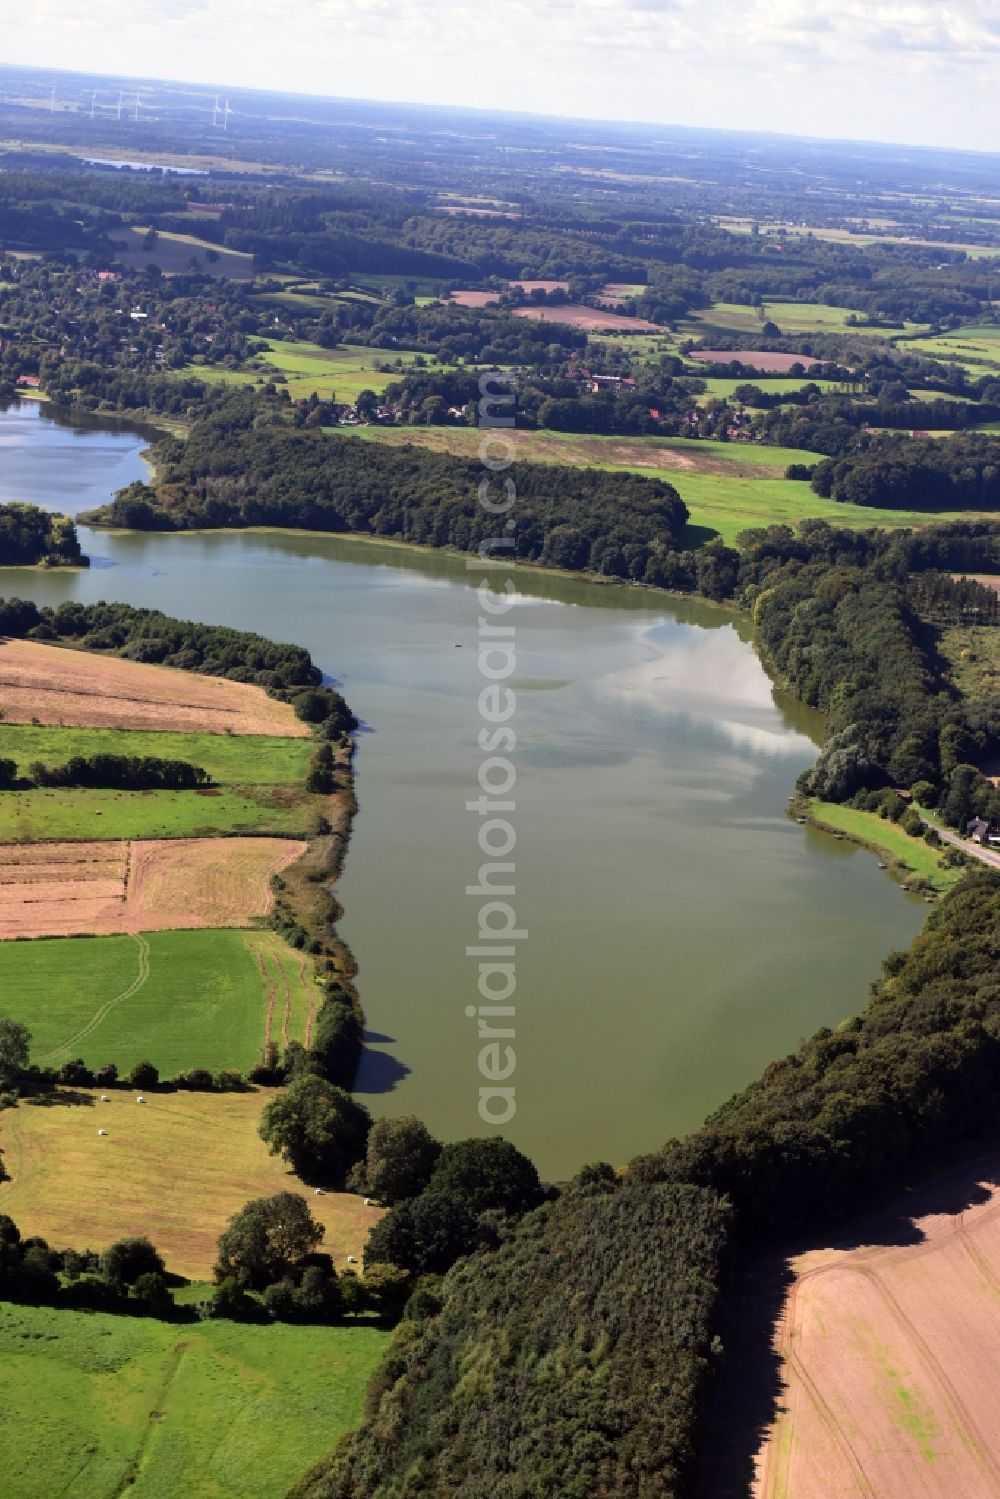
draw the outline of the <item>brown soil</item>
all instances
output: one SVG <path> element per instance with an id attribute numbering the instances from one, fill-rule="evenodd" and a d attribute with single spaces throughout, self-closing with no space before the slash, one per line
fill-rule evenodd
<path id="1" fill-rule="evenodd" d="M 807 370 L 816 361 L 810 356 L 800 354 L 775 351 L 745 350 L 721 350 L 697 349 L 692 351 L 692 358 L 709 363 L 727 364 L 736 361 L 761 373 L 788 373 L 793 365 L 800 364 Z"/>
<path id="2" fill-rule="evenodd" d="M 543 322 L 561 323 L 591 331 L 639 332 L 666 333 L 665 329 L 650 321 L 580 304 L 568 304 L 557 307 L 521 307 L 513 310 L 513 315 Z"/>
<path id="3" fill-rule="evenodd" d="M 96 727 L 308 737 L 309 727 L 296 717 L 292 706 L 270 699 L 263 687 L 22 640 L 1 640 L 0 645 L 0 707 L 6 722 Z"/>
<path id="4" fill-rule="evenodd" d="M 543 280 L 515 279 L 509 283 L 512 287 L 517 287 L 527 294 L 538 289 L 547 293 L 557 290 L 569 291 L 569 283 L 564 280 Z"/>
<path id="5" fill-rule="evenodd" d="M 457 305 L 472 308 L 478 308 L 500 302 L 500 293 L 496 292 L 469 290 L 460 290 L 450 293 L 448 300 Z"/>
<path id="6" fill-rule="evenodd" d="M 828 1499 L 832 1496 L 868 1495 L 884 1499 L 994 1499 L 1000 1492 L 1000 1412 L 994 1395 L 1000 1378 L 1000 1195 L 992 1165 L 977 1172 L 963 1212 L 930 1211 L 911 1220 L 915 1242 L 811 1251 L 794 1262 L 795 1277 L 775 1337 L 785 1383 L 779 1414 L 756 1457 L 755 1499 Z"/>
<path id="7" fill-rule="evenodd" d="M 246 926 L 267 915 L 273 906 L 270 877 L 285 870 L 305 853 L 308 845 L 294 840 L 262 838 L 196 839 L 85 844 L 0 845 L 0 939 L 89 934 L 103 935 L 187 928 Z"/>

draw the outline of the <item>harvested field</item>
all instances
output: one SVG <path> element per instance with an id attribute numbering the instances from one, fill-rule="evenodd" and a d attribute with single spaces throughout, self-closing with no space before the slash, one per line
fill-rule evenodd
<path id="1" fill-rule="evenodd" d="M 0 845 L 0 940 L 24 937 L 102 935 L 190 928 L 245 926 L 269 914 L 273 901 L 269 880 L 306 852 L 305 842 L 267 838 L 240 838 L 19 845 Z"/>
<path id="2" fill-rule="evenodd" d="M 651 321 L 581 304 L 569 304 L 557 307 L 520 307 L 512 310 L 514 316 L 550 323 L 560 323 L 590 331 L 626 333 L 654 332 L 661 333 L 666 331 Z"/>
<path id="3" fill-rule="evenodd" d="M 607 282 L 600 289 L 599 296 L 605 301 L 611 303 L 619 302 L 640 296 L 648 289 L 645 285 L 637 283 Z"/>
<path id="4" fill-rule="evenodd" d="M 498 303 L 500 299 L 500 293 L 496 292 L 469 290 L 458 290 L 450 293 L 447 300 L 459 306 L 471 308 L 477 308 Z"/>
<path id="5" fill-rule="evenodd" d="M 708 363 L 728 364 L 735 361 L 764 373 L 787 373 L 796 365 L 801 365 L 807 370 L 816 362 L 811 356 L 777 351 L 745 350 L 694 349 L 691 358 Z"/>
<path id="6" fill-rule="evenodd" d="M 569 292 L 569 282 L 564 280 L 546 280 L 514 279 L 509 283 L 512 287 L 516 287 L 528 294 L 536 290 L 543 291 L 547 293 L 558 290 Z"/>
<path id="7" fill-rule="evenodd" d="M 250 1199 L 289 1190 L 301 1192 L 326 1230 L 323 1246 L 341 1271 L 349 1253 L 360 1259 L 369 1231 L 382 1213 L 352 1194 L 328 1193 L 317 1196 L 267 1151 L 257 1132 L 260 1111 L 274 1090 L 222 1094 L 146 1093 L 147 1105 L 137 1108 L 133 1090 L 111 1090 L 108 1103 L 99 1103 L 99 1093 L 62 1090 L 48 1107 L 24 1105 L 0 1114 L 0 1145 L 10 1180 L 0 1184 L 0 1211 L 13 1217 L 24 1234 L 40 1234 L 56 1245 L 102 1247 L 123 1236 L 145 1234 L 158 1246 L 170 1271 L 197 1280 L 210 1280 L 218 1237 L 230 1218 Z M 107 1128 L 108 1137 L 98 1137 L 98 1128 Z"/>
<path id="8" fill-rule="evenodd" d="M 8 723 L 64 724 L 84 727 L 211 732 L 306 738 L 310 732 L 290 705 L 273 700 L 262 687 L 58 647 L 25 640 L 0 641 L 0 708 Z"/>
<path id="9" fill-rule="evenodd" d="M 778 1417 L 756 1459 L 756 1499 L 824 1499 L 861 1494 L 886 1499 L 994 1499 L 1000 1491 L 1000 1419 L 995 1394 L 1000 1375 L 1000 1198 L 995 1161 L 936 1183 L 898 1214 L 865 1248 L 812 1250 L 794 1262 L 795 1278 L 780 1321 L 776 1340 L 785 1384 Z"/>

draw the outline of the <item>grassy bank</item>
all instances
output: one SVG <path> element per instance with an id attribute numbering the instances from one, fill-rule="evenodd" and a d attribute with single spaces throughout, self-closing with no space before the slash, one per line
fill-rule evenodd
<path id="1" fill-rule="evenodd" d="M 937 893 L 944 893 L 961 879 L 962 870 L 943 865 L 940 851 L 933 848 L 922 839 L 911 837 L 896 824 L 873 813 L 819 800 L 812 800 L 805 804 L 805 814 L 814 826 L 843 835 L 853 842 L 872 851 L 884 861 L 891 876 L 901 883 L 924 882 Z"/>

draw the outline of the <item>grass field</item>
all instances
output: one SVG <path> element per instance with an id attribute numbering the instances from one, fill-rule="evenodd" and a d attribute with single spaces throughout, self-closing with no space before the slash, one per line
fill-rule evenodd
<path id="1" fill-rule="evenodd" d="M 819 455 L 794 449 L 674 438 L 644 438 L 584 437 L 556 432 L 516 433 L 518 455 L 526 461 L 577 464 L 615 471 L 634 472 L 663 479 L 674 486 L 691 511 L 686 544 L 694 547 L 717 534 L 730 544 L 742 530 L 777 523 L 793 525 L 802 519 L 818 517 L 848 528 L 927 526 L 943 517 L 926 512 L 886 510 L 842 504 L 817 496 L 808 483 L 780 477 L 788 463 L 814 463 Z M 471 456 L 478 445 L 479 435 L 474 429 L 422 427 L 392 428 L 364 427 L 354 433 L 361 440 L 404 443 Z M 947 512 L 949 520 L 999 518 L 981 513 Z"/>
<path id="2" fill-rule="evenodd" d="M 145 839 L 194 837 L 251 832 L 285 832 L 301 836 L 307 828 L 311 810 L 325 807 L 325 798 L 313 797 L 284 786 L 247 786 L 220 787 L 209 791 L 166 791 L 136 792 L 80 789 L 30 790 L 0 794 L 0 842 L 87 839 Z"/>
<path id="3" fill-rule="evenodd" d="M 132 1091 L 110 1090 L 107 1103 L 101 1103 L 97 1092 L 66 1091 L 44 1107 L 26 1103 L 0 1114 L 0 1145 L 10 1180 L 0 1183 L 0 1212 L 9 1213 L 24 1235 L 42 1234 L 52 1245 L 101 1248 L 125 1235 L 147 1234 L 160 1250 L 170 1271 L 196 1281 L 210 1280 L 219 1236 L 230 1219 L 248 1200 L 288 1190 L 307 1195 L 311 1212 L 325 1227 L 323 1247 L 341 1271 L 352 1254 L 360 1261 L 369 1232 L 382 1213 L 352 1194 L 328 1192 L 318 1197 L 269 1153 L 258 1135 L 259 1114 L 274 1090 L 219 1094 L 183 1092 L 146 1094 L 147 1104 L 138 1107 Z"/>
<path id="4" fill-rule="evenodd" d="M 995 627 L 983 626 L 955 627 L 942 628 L 937 637 L 937 648 L 949 665 L 953 682 L 963 696 L 976 701 L 995 701 L 1000 691 L 1000 632 Z"/>
<path id="5" fill-rule="evenodd" d="M 696 397 L 700 405 L 710 398 L 729 399 L 737 388 L 751 384 L 766 394 L 778 395 L 800 391 L 807 385 L 815 385 L 822 391 L 850 391 L 850 387 L 846 387 L 839 382 L 824 379 L 810 380 L 806 378 L 783 378 L 775 376 L 757 376 L 748 378 L 708 377 L 705 382 L 707 387 L 705 395 Z"/>
<path id="6" fill-rule="evenodd" d="M 768 301 L 759 309 L 749 305 L 718 302 L 708 308 L 690 313 L 681 326 L 684 332 L 692 336 L 706 335 L 712 330 L 759 335 L 765 322 L 772 322 L 785 334 L 835 333 L 846 332 L 854 336 L 873 336 L 888 338 L 901 334 L 915 334 L 926 330 L 927 324 L 906 323 L 895 329 L 847 325 L 849 316 L 864 318 L 864 313 L 849 308 L 806 302 Z"/>
<path id="7" fill-rule="evenodd" d="M 25 1023 L 32 1033 L 32 1059 L 50 1066 L 80 1055 L 92 1067 L 113 1061 L 123 1074 L 139 1061 L 151 1061 L 165 1078 L 194 1067 L 247 1071 L 261 1060 L 267 1031 L 276 1042 L 304 1038 L 320 995 L 311 975 L 311 960 L 293 951 L 272 931 L 207 929 L 86 938 L 49 938 L 0 944 L 0 983 L 4 1015 Z"/>
<path id="8" fill-rule="evenodd" d="M 984 375 L 1000 369 L 1000 324 L 970 325 L 931 337 L 908 339 L 900 344 L 901 352 L 919 352 L 942 361 L 958 363 L 973 375 Z"/>
<path id="9" fill-rule="evenodd" d="M 166 275 L 183 273 L 189 270 L 192 258 L 197 258 L 199 270 L 204 274 L 241 281 L 251 281 L 253 277 L 253 256 L 222 248 L 195 236 L 157 231 L 157 242 L 148 250 L 144 249 L 145 227 L 132 226 L 124 230 L 113 231 L 112 238 L 117 259 L 130 267 L 140 270 L 155 264 Z M 209 258 L 208 252 L 214 252 L 215 259 Z"/>
<path id="10" fill-rule="evenodd" d="M 860 811 L 837 804 L 814 800 L 809 808 L 811 818 L 819 826 L 843 833 L 853 840 L 880 854 L 895 874 L 905 876 L 907 871 L 926 880 L 940 893 L 949 889 L 961 878 L 963 870 L 942 865 L 940 854 L 922 840 L 909 836 L 896 824 L 873 813 Z"/>
<path id="11" fill-rule="evenodd" d="M 105 754 L 182 760 L 203 768 L 219 784 L 277 784 L 304 781 L 313 746 L 310 741 L 273 736 L 208 734 L 22 725 L 0 723 L 0 757 L 16 760 L 19 774 L 26 774 L 30 763 L 40 760 L 51 766 L 63 764 L 72 757 Z"/>
<path id="12" fill-rule="evenodd" d="M 386 1335 L 369 1324 L 331 1328 L 256 1327 L 221 1321 L 177 1326 L 153 1320 L 0 1305 L 0 1467 L 9 1499 L 116 1499 L 126 1493 L 136 1499 L 280 1499 L 299 1476 L 361 1419 L 364 1389 L 382 1354 Z"/>
<path id="13" fill-rule="evenodd" d="M 418 354 L 348 346 L 330 350 L 307 342 L 292 342 L 274 339 L 269 341 L 267 351 L 255 356 L 257 360 L 285 377 L 286 387 L 294 400 L 303 399 L 314 393 L 323 398 L 351 403 L 364 388 L 380 393 L 391 383 L 402 377 L 399 370 L 377 369 L 375 365 L 386 365 L 398 359 L 404 367 L 412 364 Z M 267 370 L 255 370 L 248 367 L 238 370 L 192 364 L 180 372 L 206 380 L 245 385 L 266 382 L 273 375 Z M 453 367 L 433 366 L 439 370 Z"/>

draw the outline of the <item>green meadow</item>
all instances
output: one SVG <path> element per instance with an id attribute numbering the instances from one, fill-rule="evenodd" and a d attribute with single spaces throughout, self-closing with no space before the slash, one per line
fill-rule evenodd
<path id="1" fill-rule="evenodd" d="M 112 1061 L 123 1074 L 139 1061 L 151 1061 L 166 1078 L 194 1067 L 248 1071 L 262 1059 L 269 1001 L 273 999 L 273 1039 L 281 1045 L 283 1024 L 290 1039 L 304 1039 L 308 1015 L 317 998 L 309 963 L 269 932 L 210 929 L 99 937 L 48 938 L 0 943 L 0 988 L 5 1016 L 27 1024 L 32 1034 L 32 1060 L 50 1066 L 80 1056 L 93 1068 Z"/>
<path id="2" fill-rule="evenodd" d="M 750 384 L 769 395 L 799 392 L 808 385 L 815 385 L 823 392 L 851 390 L 840 382 L 825 379 L 785 378 L 774 376 L 754 376 L 746 378 L 708 377 L 705 381 L 707 388 L 705 394 L 697 397 L 698 404 L 702 404 L 710 398 L 730 399 L 737 388 Z"/>
<path id="3" fill-rule="evenodd" d="M 1000 325 L 990 324 L 969 325 L 934 336 L 903 340 L 899 346 L 902 352 L 919 352 L 942 361 L 961 364 L 973 377 L 989 374 L 1000 369 Z"/>
<path id="4" fill-rule="evenodd" d="M 40 761 L 52 766 L 62 764 L 72 757 L 105 754 L 178 760 L 200 766 L 219 784 L 272 784 L 301 782 L 305 777 L 313 747 L 310 740 L 270 736 L 252 736 L 19 725 L 0 722 L 0 758 L 16 760 L 19 774 L 25 774 L 31 762 Z"/>
<path id="5" fill-rule="evenodd" d="M 705 309 L 691 312 L 681 325 L 684 332 L 693 337 L 707 337 L 712 330 L 759 335 L 766 321 L 775 324 L 783 334 L 837 333 L 845 332 L 855 336 L 873 336 L 889 338 L 902 334 L 916 334 L 926 330 L 927 325 L 906 323 L 894 329 L 848 325 L 847 319 L 852 316 L 863 318 L 864 314 L 854 309 L 809 302 L 767 301 L 759 308 L 744 304 L 717 302 Z"/>
<path id="6" fill-rule="evenodd" d="M 256 832 L 284 832 L 300 835 L 308 825 L 312 799 L 283 786 L 242 785 L 199 791 L 126 791 L 75 789 L 34 789 L 0 794 L 0 842 L 89 839 L 154 839 Z"/>
<path id="7" fill-rule="evenodd" d="M 106 1314 L 0 1305 L 0 1462 L 4 1492 L 18 1499 L 116 1499 L 126 1494 L 132 1499 L 280 1499 L 297 1479 L 361 1419 L 365 1387 L 384 1351 L 386 1335 L 370 1324 L 336 1327 L 251 1326 L 227 1321 L 178 1324 Z"/>
<path id="8" fill-rule="evenodd" d="M 155 264 L 166 275 L 188 272 L 192 259 L 196 259 L 202 273 L 242 281 L 253 280 L 253 256 L 223 248 L 196 236 L 157 230 L 156 242 L 147 251 L 144 242 L 147 231 L 146 227 L 132 226 L 126 229 L 112 231 L 111 236 L 117 259 L 131 267 L 140 270 Z"/>
<path id="9" fill-rule="evenodd" d="M 378 394 L 401 376 L 401 370 L 376 368 L 398 360 L 405 368 L 421 356 L 412 352 L 399 353 L 353 346 L 325 349 L 315 344 L 274 339 L 253 361 L 267 367 L 257 370 L 248 366 L 235 370 L 209 365 L 191 364 L 182 372 L 208 381 L 247 385 L 264 383 L 276 373 L 281 375 L 293 400 L 307 398 L 314 393 L 323 398 L 352 402 L 363 389 L 371 389 Z M 434 368 L 453 368 L 447 365 Z"/>

